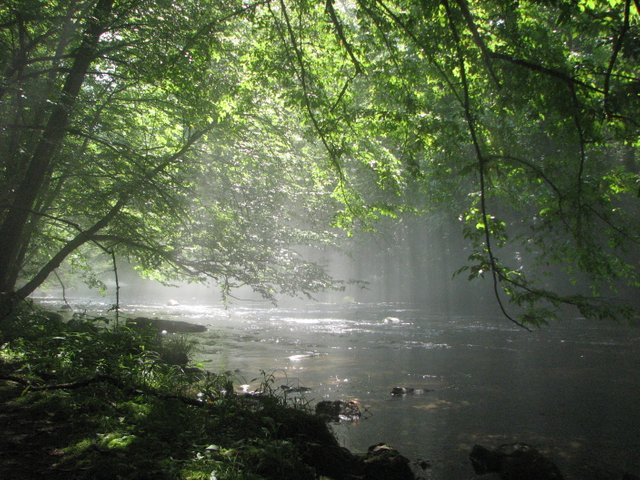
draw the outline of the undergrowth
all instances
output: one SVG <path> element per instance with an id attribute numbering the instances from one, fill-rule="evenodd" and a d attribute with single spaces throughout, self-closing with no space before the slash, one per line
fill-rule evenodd
<path id="1" fill-rule="evenodd" d="M 335 446 L 335 440 L 324 423 L 301 406 L 294 406 L 272 386 L 274 376 L 264 375 L 262 395 L 246 396 L 235 394 L 231 375 L 203 371 L 189 364 L 193 344 L 186 338 L 163 336 L 149 330 L 136 330 L 123 325 L 110 325 L 107 319 L 77 316 L 65 323 L 59 315 L 24 305 L 0 321 L 0 424 L 4 434 L 0 440 L 0 479 L 181 479 L 202 480 L 317 479 L 315 468 L 303 461 L 305 445 L 322 443 Z"/>

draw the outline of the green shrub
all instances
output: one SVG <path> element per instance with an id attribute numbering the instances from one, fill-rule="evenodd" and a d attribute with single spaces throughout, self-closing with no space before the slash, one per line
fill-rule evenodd
<path id="1" fill-rule="evenodd" d="M 195 342 L 182 335 L 177 335 L 163 335 L 159 351 L 159 357 L 161 361 L 169 365 L 173 365 L 183 367 L 187 366 L 191 360 L 194 350 Z"/>

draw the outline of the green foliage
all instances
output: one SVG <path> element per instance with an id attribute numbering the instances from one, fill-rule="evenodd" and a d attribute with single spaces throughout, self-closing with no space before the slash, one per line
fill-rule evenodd
<path id="1" fill-rule="evenodd" d="M 637 114 L 640 108 L 635 70 L 638 63 L 637 40 L 640 26 L 637 8 L 632 2 L 524 2 L 448 0 L 436 3 L 407 1 L 373 2 L 362 0 L 340 10 L 339 17 L 349 34 L 338 42 L 342 56 L 335 56 L 330 30 L 324 28 L 320 11 L 306 11 L 303 3 L 281 5 L 294 18 L 303 17 L 305 22 L 289 24 L 282 10 L 279 17 L 293 38 L 300 38 L 292 66 L 296 70 L 309 112 L 339 169 L 354 191 L 339 196 L 352 218 L 367 218 L 373 204 L 366 201 L 370 186 L 377 183 L 376 196 L 393 185 L 401 203 L 411 205 L 411 193 L 419 192 L 417 205 L 428 211 L 443 209 L 462 221 L 464 234 L 473 248 L 468 267 L 473 278 L 487 274 L 491 277 L 502 309 L 510 301 L 522 315 L 521 322 L 537 324 L 548 319 L 561 304 L 575 306 L 582 314 L 598 318 L 628 316 L 630 311 L 623 299 L 609 300 L 620 289 L 638 287 L 638 268 L 634 253 L 640 236 L 638 208 Z M 322 51 L 335 62 L 329 69 L 325 58 L 316 58 L 315 40 L 332 45 Z M 567 284 L 547 287 L 545 276 L 551 272 Z M 331 133 L 322 131 L 323 119 L 333 120 Z M 345 85 L 338 101 L 331 85 Z M 355 166 L 370 165 L 372 178 Z"/>
<path id="2" fill-rule="evenodd" d="M 331 214 L 325 199 L 332 187 L 330 178 L 308 174 L 306 170 L 321 161 L 316 149 L 302 141 L 302 132 L 292 128 L 291 117 L 297 115 L 257 79 L 258 72 L 252 72 L 251 17 L 257 8 L 232 2 L 209 1 L 116 3 L 95 15 L 93 2 L 59 1 L 45 2 L 47 8 L 31 10 L 28 3 L 5 4 L 0 11 L 0 43 L 6 47 L 1 66 L 0 183 L 0 226 L 6 231 L 2 241 L 0 288 L 26 296 L 66 259 L 93 286 L 104 289 L 95 276 L 95 255 L 114 252 L 132 262 L 142 274 L 163 281 L 182 279 L 217 282 L 225 291 L 235 285 L 250 285 L 270 299 L 277 293 L 308 293 L 334 285 L 321 267 L 303 259 L 297 248 L 331 243 L 337 234 L 320 223 Z M 71 98 L 59 147 L 48 156 L 40 156 L 39 145 L 51 141 L 47 124 L 53 117 L 50 105 L 55 106 L 72 77 L 79 86 L 78 96 Z M 68 66 L 79 62 L 78 46 L 94 18 L 102 26 L 86 72 L 69 70 Z M 36 179 L 21 206 L 16 192 Z M 38 176 L 26 172 L 36 164 L 43 166 Z"/>
<path id="3" fill-rule="evenodd" d="M 169 336 L 163 336 L 160 348 L 159 356 L 161 361 L 169 365 L 173 365 L 181 367 L 186 367 L 191 361 L 195 345 L 194 341 L 183 335 L 171 335 Z"/>
<path id="4" fill-rule="evenodd" d="M 315 478 L 315 470 L 303 461 L 304 441 L 336 443 L 323 422 L 301 408 L 291 409 L 283 398 L 270 395 L 274 377 L 265 374 L 264 389 L 260 396 L 246 397 L 235 394 L 231 376 L 171 365 L 163 361 L 163 348 L 180 349 L 192 346 L 184 339 L 169 340 L 155 333 L 107 325 L 103 322 L 80 317 L 66 323 L 49 319 L 51 315 L 25 304 L 3 323 L 0 356 L 0 403 L 11 426 L 0 441 L 0 448 L 16 450 L 14 461 L 0 465 L 2 478 L 23 478 L 134 479 L 250 479 Z"/>
<path id="5" fill-rule="evenodd" d="M 97 253 L 125 257 L 143 274 L 166 282 L 178 278 L 217 282 L 227 295 L 237 286 L 250 285 L 267 298 L 339 287 L 320 266 L 303 258 L 302 251 L 335 243 L 345 231 L 348 236 L 409 212 L 432 214 L 438 210 L 460 221 L 474 251 L 472 261 L 484 259 L 477 272 L 491 272 L 500 301 L 536 296 L 544 302 L 573 304 L 576 296 L 591 296 L 594 303 L 640 283 L 634 252 L 640 237 L 638 221 L 638 66 L 640 29 L 637 5 L 630 0 L 595 2 L 370 0 L 318 3 L 296 0 L 250 3 L 203 0 L 126 3 L 55 0 L 36 8 L 29 2 L 10 2 L 0 8 L 0 100 L 0 248 L 0 290 L 24 297 L 66 259 L 83 271 Z M 560 272 L 573 289 L 545 288 L 545 275 Z"/>

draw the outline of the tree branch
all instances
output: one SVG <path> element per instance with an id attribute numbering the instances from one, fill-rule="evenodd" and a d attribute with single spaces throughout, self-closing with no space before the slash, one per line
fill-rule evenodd
<path id="1" fill-rule="evenodd" d="M 40 194 L 55 155 L 61 146 L 70 117 L 90 64 L 95 60 L 99 38 L 105 29 L 111 16 L 113 0 L 98 0 L 93 10 L 84 33 L 82 42 L 76 51 L 73 64 L 60 93 L 60 97 L 52 113 L 32 155 L 24 178 L 16 188 L 13 205 L 21 208 L 11 208 L 0 226 L 0 292 L 12 290 L 19 271 L 17 257 L 22 247 L 22 236 L 28 221 L 28 213 L 22 208 L 32 208 L 38 195 Z"/>
<path id="2" fill-rule="evenodd" d="M 578 139 L 579 150 L 578 155 L 578 169 L 576 173 L 575 194 L 575 207 L 577 214 L 575 217 L 575 227 L 573 230 L 573 235 L 577 243 L 581 243 L 583 227 L 582 219 L 583 215 L 582 190 L 583 177 L 586 159 L 585 137 L 580 116 L 580 103 L 577 92 L 576 87 L 580 86 L 601 94 L 605 92 L 593 86 L 580 81 L 559 70 L 550 68 L 524 60 L 499 53 L 491 53 L 493 57 L 519 65 L 531 70 L 557 79 L 565 84 L 569 91 L 573 107 L 572 117 Z"/>
<path id="3" fill-rule="evenodd" d="M 489 74 L 495 83 L 499 88 L 500 84 L 492 65 L 490 56 L 491 52 L 487 47 L 479 33 L 472 14 L 466 1 L 464 0 L 455 0 L 461 11 L 469 29 L 471 31 L 475 44 L 481 51 L 485 67 L 489 73 Z"/>
<path id="4" fill-rule="evenodd" d="M 461 80 L 463 87 L 464 113 L 472 142 L 478 163 L 480 190 L 480 196 L 481 212 L 484 229 L 484 241 L 486 250 L 489 260 L 493 283 L 493 291 L 499 307 L 504 316 L 510 321 L 516 325 L 528 331 L 532 331 L 527 326 L 517 320 L 508 312 L 500 294 L 499 282 L 500 272 L 498 265 L 493 252 L 491 233 L 491 224 L 490 226 L 486 202 L 486 196 L 485 167 L 486 161 L 483 155 L 476 130 L 475 120 L 471 111 L 469 85 L 466 73 L 466 68 L 464 55 L 461 48 L 460 38 L 451 14 L 450 6 L 447 0 L 443 0 L 451 31 L 455 41 Z"/>
<path id="5" fill-rule="evenodd" d="M 116 302 L 115 307 L 116 321 L 116 325 L 120 324 L 119 323 L 120 298 L 120 286 L 117 265 L 115 252 L 112 248 L 111 253 L 113 265 L 114 277 L 116 285 Z"/>
<path id="6" fill-rule="evenodd" d="M 329 14 L 332 23 L 339 41 L 346 50 L 355 68 L 356 74 L 360 74 L 363 73 L 362 65 L 354 54 L 353 49 L 347 40 L 344 31 L 335 11 L 333 4 L 334 0 L 326 0 L 326 10 Z"/>
<path id="7" fill-rule="evenodd" d="M 148 245 L 129 238 L 111 234 L 96 234 L 91 236 L 91 241 L 98 242 L 111 242 L 128 246 L 135 250 L 147 251 L 159 256 L 170 266 L 184 275 L 194 277 L 200 274 L 207 275 L 206 272 L 199 270 L 190 262 L 176 258 L 171 252 L 164 250 L 162 245 Z"/>
<path id="8" fill-rule="evenodd" d="M 286 26 L 287 35 L 294 53 L 295 62 L 291 61 L 292 66 L 298 77 L 303 91 L 304 105 L 313 125 L 314 129 L 319 136 L 323 146 L 329 156 L 329 160 L 336 171 L 339 182 L 339 187 L 343 193 L 346 191 L 348 181 L 346 177 L 339 158 L 341 154 L 339 149 L 332 145 L 326 133 L 326 129 L 321 126 L 310 100 L 310 89 L 308 83 L 308 79 L 309 75 L 305 66 L 304 53 L 302 49 L 299 45 L 292 27 L 286 6 L 283 0 L 279 0 L 283 16 Z M 356 214 L 346 194 L 343 195 L 346 208 L 356 216 Z M 285 35 L 279 31 L 284 44 L 286 44 Z M 332 108 L 331 109 L 335 108 L 335 104 Z"/>
<path id="9" fill-rule="evenodd" d="M 120 211 L 128 199 L 127 195 L 123 195 L 107 213 L 105 216 L 88 229 L 80 232 L 72 239 L 63 246 L 61 250 L 46 263 L 30 281 L 16 291 L 16 295 L 20 298 L 25 298 L 35 290 L 48 276 L 53 271 L 74 251 L 82 245 L 91 240 L 92 235 L 96 233 L 107 225 Z"/>
<path id="10" fill-rule="evenodd" d="M 619 53 L 623 45 L 624 37 L 629 29 L 630 4 L 630 0 L 626 0 L 625 3 L 623 24 L 619 34 L 614 45 L 608 67 L 606 72 L 604 84 L 604 106 L 605 114 L 610 118 L 612 113 L 611 111 L 609 97 L 611 76 Z"/>
<path id="11" fill-rule="evenodd" d="M 54 270 L 53 272 L 60 285 L 62 289 L 62 295 L 64 303 L 67 307 L 70 307 L 66 297 L 66 289 L 64 284 L 62 280 L 57 272 L 57 270 Z"/>
<path id="12" fill-rule="evenodd" d="M 604 92 L 593 85 L 581 81 L 559 70 L 541 65 L 527 60 L 514 57 L 503 53 L 495 52 L 491 52 L 490 56 L 528 69 L 557 79 L 570 85 L 576 85 L 601 94 Z"/>
<path id="13" fill-rule="evenodd" d="M 485 155 L 485 160 L 505 160 L 522 165 L 533 172 L 539 177 L 543 179 L 545 183 L 546 183 L 561 201 L 564 196 L 560 190 L 550 178 L 545 173 L 541 168 L 530 162 L 524 159 L 520 158 L 510 155 L 499 155 L 496 154 L 492 155 Z"/>
<path id="14" fill-rule="evenodd" d="M 451 79 L 435 56 L 433 51 L 423 44 L 423 43 L 393 11 L 381 0 L 374 0 L 380 7 L 383 11 L 404 33 L 421 51 L 428 59 L 438 72 L 443 81 L 446 83 L 450 91 L 462 106 L 464 104 L 464 100 Z M 358 0 L 359 4 L 365 9 L 369 10 L 362 2 L 362 0 Z"/>

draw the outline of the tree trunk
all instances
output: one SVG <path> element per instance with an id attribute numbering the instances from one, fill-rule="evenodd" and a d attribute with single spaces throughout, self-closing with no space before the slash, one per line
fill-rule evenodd
<path id="1" fill-rule="evenodd" d="M 73 64 L 68 74 L 59 99 L 49 118 L 46 126 L 32 156 L 24 178 L 16 189 L 14 199 L 0 228 L 0 294 L 14 291 L 20 268 L 18 257 L 23 248 L 25 228 L 32 213 L 33 208 L 43 186 L 54 157 L 63 142 L 70 116 L 90 65 L 97 58 L 99 37 L 105 30 L 110 19 L 114 0 L 98 0 L 86 27 L 81 44 L 75 53 Z"/>

